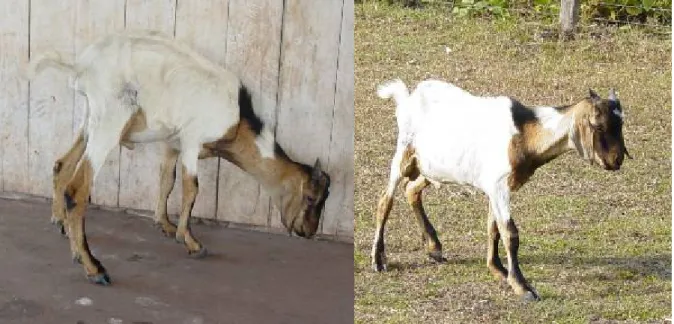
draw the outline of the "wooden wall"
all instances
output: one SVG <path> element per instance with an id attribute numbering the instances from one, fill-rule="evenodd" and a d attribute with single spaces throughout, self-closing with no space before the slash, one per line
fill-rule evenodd
<path id="1" fill-rule="evenodd" d="M 65 59 L 72 60 L 89 44 L 106 33 L 127 29 L 148 29 L 164 31 L 189 44 L 208 58 L 237 73 L 251 89 L 256 110 L 264 121 L 274 126 L 277 140 L 293 159 L 311 165 L 318 156 L 332 178 L 332 187 L 321 227 L 323 234 L 350 240 L 353 235 L 353 118 L 354 52 L 353 48 L 354 12 L 353 0 L 196 0 L 1 0 L 0 8 L 0 190 L 50 197 L 53 162 L 68 149 L 82 120 L 83 98 L 67 87 L 67 77 L 55 70 L 48 70 L 29 83 L 20 77 L 21 70 L 32 56 L 52 48 L 59 51 Z M 210 159 L 200 161 L 200 191 L 194 210 L 194 216 L 272 229 L 282 227 L 278 212 L 270 203 L 270 198 L 252 178 L 224 160 Z M 114 149 L 96 180 L 92 201 L 97 205 L 145 210 L 154 210 L 158 190 L 160 144 L 137 145 L 133 152 L 123 148 Z M 169 213 L 178 213 L 181 188 L 179 178 L 169 201 Z"/>

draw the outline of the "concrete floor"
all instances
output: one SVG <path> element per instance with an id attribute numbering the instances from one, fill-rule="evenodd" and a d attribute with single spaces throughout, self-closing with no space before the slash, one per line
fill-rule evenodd
<path id="1" fill-rule="evenodd" d="M 191 259 L 182 245 L 161 235 L 160 231 L 152 226 L 152 220 L 130 215 L 91 209 L 87 211 L 87 235 L 92 251 L 108 270 L 113 285 L 105 287 L 88 283 L 81 266 L 71 262 L 68 240 L 60 235 L 49 222 L 50 208 L 47 204 L 0 199 L 0 323 L 192 323 L 353 323 L 353 246 L 349 244 L 293 238 L 285 236 L 225 228 L 221 226 L 193 225 L 193 233 L 209 249 L 209 256 L 199 260 Z"/>

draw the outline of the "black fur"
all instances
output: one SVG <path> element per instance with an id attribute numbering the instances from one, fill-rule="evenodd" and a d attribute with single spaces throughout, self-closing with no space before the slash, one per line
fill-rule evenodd
<path id="1" fill-rule="evenodd" d="M 238 102 L 240 111 L 240 118 L 245 121 L 249 124 L 252 131 L 258 136 L 261 132 L 263 127 L 263 123 L 261 119 L 256 115 L 253 109 L 252 101 L 251 96 L 247 88 L 243 84 L 240 86 Z"/>
<path id="2" fill-rule="evenodd" d="M 64 198 L 66 206 L 67 211 L 72 211 L 76 206 L 77 205 L 70 195 L 69 195 L 66 193 L 64 193 Z"/>
<path id="3" fill-rule="evenodd" d="M 533 110 L 525 106 L 518 101 L 510 97 L 512 103 L 511 110 L 512 118 L 515 125 L 519 132 L 523 132 L 523 128 L 525 124 L 537 122 L 537 118 Z"/>

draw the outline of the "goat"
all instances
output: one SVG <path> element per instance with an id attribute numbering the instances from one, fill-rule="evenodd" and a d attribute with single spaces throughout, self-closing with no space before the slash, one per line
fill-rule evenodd
<path id="1" fill-rule="evenodd" d="M 132 33 L 127 32 L 108 35 L 86 48 L 74 64 L 63 62 L 57 52 L 49 52 L 30 62 L 27 73 L 30 79 L 48 66 L 70 73 L 73 88 L 88 99 L 85 120 L 70 150 L 54 163 L 52 221 L 66 226 L 74 260 L 82 264 L 90 281 L 106 286 L 112 282 L 104 267 L 90 252 L 85 234 L 84 212 L 93 182 L 110 151 L 119 143 L 131 149 L 137 143 L 163 142 L 165 147 L 160 174 L 160 195 L 155 214 L 155 222 L 166 233 L 185 245 L 190 255 L 202 258 L 207 251 L 191 232 L 189 224 L 192 208 L 198 192 L 197 160 L 212 157 L 224 158 L 252 176 L 271 194 L 273 202 L 280 211 L 282 222 L 289 232 L 309 239 L 316 233 L 325 202 L 329 194 L 330 178 L 322 169 L 318 158 L 313 167 L 291 160 L 275 140 L 272 132 L 254 112 L 250 92 L 235 75 L 168 37 L 154 32 Z M 183 197 L 178 226 L 168 220 L 166 209 L 168 196 L 174 184 L 176 164 L 179 157 L 182 165 Z"/>
<path id="2" fill-rule="evenodd" d="M 396 111 L 398 134 L 396 150 L 391 163 L 388 184 L 379 201 L 376 215 L 377 223 L 372 250 L 372 265 L 375 271 L 386 271 L 386 262 L 384 240 L 384 228 L 391 209 L 393 196 L 399 183 L 403 182 L 406 197 L 422 230 L 427 252 L 434 261 L 443 262 L 442 245 L 422 206 L 422 191 L 431 183 L 438 185 L 449 182 L 473 186 L 481 190 L 489 197 L 487 266 L 496 278 L 509 284 L 517 295 L 526 300 L 540 300 L 539 296 L 523 276 L 518 263 L 519 233 L 509 209 L 510 194 L 527 182 L 536 169 L 565 152 L 574 149 L 586 160 L 599 165 L 608 170 L 619 170 L 625 154 L 631 158 L 625 146 L 622 132 L 623 118 L 622 108 L 612 88 L 607 99 L 603 99 L 590 88 L 589 97 L 571 105 L 556 107 L 527 107 L 509 97 L 478 97 L 454 85 L 438 80 L 422 81 L 411 95 L 402 80 L 392 80 L 378 87 L 378 96 L 384 99 L 393 98 L 397 106 Z M 498 255 L 499 237 L 503 240 L 507 254 L 508 268 L 504 268 Z"/>

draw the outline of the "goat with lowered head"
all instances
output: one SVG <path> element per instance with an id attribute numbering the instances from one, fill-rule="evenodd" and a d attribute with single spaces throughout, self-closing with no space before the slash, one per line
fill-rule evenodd
<path id="1" fill-rule="evenodd" d="M 558 107 L 527 107 L 509 97 L 483 97 L 475 96 L 456 86 L 442 81 L 430 80 L 421 82 L 411 95 L 403 81 L 395 80 L 379 86 L 378 95 L 383 99 L 393 98 L 397 105 L 396 114 L 399 134 L 395 153 L 391 163 L 388 185 L 379 201 L 376 215 L 377 223 L 372 250 L 372 266 L 377 271 L 386 270 L 384 228 L 392 206 L 393 195 L 399 183 L 403 183 L 406 197 L 421 227 L 429 256 L 438 262 L 443 261 L 442 246 L 422 206 L 422 191 L 430 184 L 457 183 L 476 187 L 486 194 L 489 201 L 487 266 L 496 277 L 507 282 L 520 297 L 529 300 L 538 300 L 539 296 L 522 274 L 518 263 L 519 232 L 510 214 L 510 194 L 528 181 L 536 169 L 569 150 L 576 150 L 584 160 L 608 170 L 620 170 L 625 154 L 630 157 L 625 146 L 622 132 L 623 120 L 622 108 L 612 88 L 605 100 L 590 89 L 588 97 L 574 104 Z M 497 252 L 500 238 L 504 244 L 507 256 L 507 268 L 503 266 Z"/>
<path id="2" fill-rule="evenodd" d="M 222 157 L 254 177 L 270 194 L 281 215 L 282 222 L 290 231 L 307 238 L 312 237 L 317 231 L 322 210 L 329 193 L 330 179 L 317 160 L 313 167 L 293 161 L 276 142 L 270 128 L 262 122 L 253 109 L 250 93 L 236 76 L 181 44 L 157 33 L 124 33 L 108 35 L 87 48 L 74 64 L 63 62 L 57 52 L 44 54 L 30 63 L 27 74 L 30 78 L 46 67 L 55 67 L 70 74 L 74 88 L 87 99 L 85 120 L 73 145 L 54 165 L 54 195 L 52 221 L 66 226 L 74 259 L 82 264 L 89 279 L 95 283 L 107 285 L 110 279 L 104 267 L 90 252 L 85 234 L 84 213 L 94 180 L 110 151 L 118 144 L 133 148 L 134 143 L 164 142 L 165 149 L 160 175 L 160 194 L 154 220 L 166 232 L 184 244 L 191 255 L 204 257 L 206 250 L 190 231 L 189 220 L 198 191 L 197 160 L 210 157 Z M 178 226 L 168 221 L 165 203 L 174 184 L 176 164 L 179 158 L 182 165 L 183 197 Z"/>

